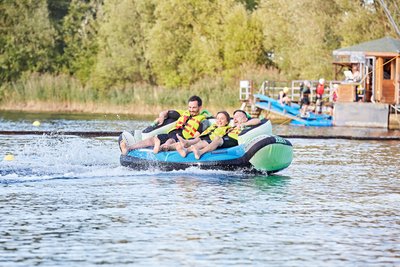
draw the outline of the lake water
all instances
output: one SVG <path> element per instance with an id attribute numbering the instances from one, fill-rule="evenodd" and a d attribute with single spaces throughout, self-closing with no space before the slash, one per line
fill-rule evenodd
<path id="1" fill-rule="evenodd" d="M 360 141 L 340 139 L 290 139 L 294 148 L 294 160 L 291 166 L 275 175 L 247 175 L 236 172 L 206 171 L 195 169 L 173 172 L 161 172 L 154 170 L 138 172 L 120 166 L 117 137 L 86 138 L 60 135 L 0 135 L 0 266 L 249 266 L 400 266 L 400 141 Z M 113 115 L 94 117 L 45 116 L 38 114 L 11 116 L 4 113 L 0 118 L 0 130 L 120 131 L 126 129 L 140 129 L 149 124 L 148 120 L 132 120 Z M 307 131 L 305 127 L 275 126 L 275 134 Z M 41 119 L 41 127 L 32 127 L 32 120 Z M 12 161 L 2 160 L 8 152 L 16 158 Z"/>

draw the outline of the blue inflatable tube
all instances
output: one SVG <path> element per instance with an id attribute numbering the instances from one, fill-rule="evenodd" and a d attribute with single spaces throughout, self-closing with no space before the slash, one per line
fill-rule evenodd
<path id="1" fill-rule="evenodd" d="M 164 151 L 154 154 L 152 148 L 146 148 L 129 151 L 127 155 L 120 155 L 120 161 L 121 165 L 137 170 L 147 170 L 151 169 L 164 171 L 183 170 L 192 167 L 196 167 L 200 169 L 210 169 L 231 171 L 258 172 L 274 173 L 286 168 L 291 164 L 293 157 L 293 148 L 291 143 L 287 140 L 278 136 L 272 135 L 270 121 L 264 120 L 262 124 L 258 126 L 244 130 L 239 137 L 239 145 L 234 147 L 215 150 L 204 154 L 199 160 L 195 159 L 194 154 L 190 153 L 184 158 L 176 151 Z"/>

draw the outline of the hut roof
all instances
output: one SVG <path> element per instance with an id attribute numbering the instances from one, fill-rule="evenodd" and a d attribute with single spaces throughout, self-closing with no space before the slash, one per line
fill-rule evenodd
<path id="1" fill-rule="evenodd" d="M 388 53 L 395 53 L 400 54 L 400 40 L 389 37 L 385 37 L 383 38 L 362 43 L 352 46 L 338 49 L 333 51 L 334 55 L 335 54 L 343 52 L 376 52 L 381 53 L 379 52 Z"/>

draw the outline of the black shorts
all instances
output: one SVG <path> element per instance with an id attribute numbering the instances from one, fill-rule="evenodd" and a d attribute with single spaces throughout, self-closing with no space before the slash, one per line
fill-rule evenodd
<path id="1" fill-rule="evenodd" d="M 238 140 L 232 138 L 228 136 L 224 136 L 223 139 L 223 144 L 218 148 L 226 148 L 233 147 L 238 145 Z"/>
<path id="2" fill-rule="evenodd" d="M 161 134 L 157 135 L 157 137 L 161 142 L 161 144 L 164 144 L 168 139 L 172 139 L 175 140 L 176 143 L 178 140 L 176 136 L 176 134 L 183 136 L 182 131 L 182 129 L 176 129 L 166 134 Z"/>
<path id="3" fill-rule="evenodd" d="M 306 105 L 310 105 L 310 102 L 309 97 L 305 97 L 301 99 L 301 105 L 305 104 Z"/>

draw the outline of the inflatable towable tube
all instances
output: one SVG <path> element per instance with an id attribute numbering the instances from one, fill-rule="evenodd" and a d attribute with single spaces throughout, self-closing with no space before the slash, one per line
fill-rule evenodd
<path id="1" fill-rule="evenodd" d="M 194 154 L 190 153 L 183 159 L 177 151 L 164 151 L 154 154 L 152 148 L 146 148 L 129 151 L 127 155 L 121 155 L 120 159 L 121 165 L 129 167 L 138 170 L 142 170 L 155 169 L 164 171 L 179 170 L 183 170 L 193 166 L 202 169 L 213 169 L 233 171 L 238 170 L 247 172 L 260 171 L 270 173 L 276 172 L 288 167 L 291 163 L 293 158 L 293 148 L 291 143 L 287 140 L 278 136 L 272 135 L 272 126 L 270 121 L 263 119 L 261 124 L 256 126 L 245 129 L 239 136 L 239 145 L 234 147 L 215 150 L 204 154 L 199 160 L 195 159 Z M 130 143 L 162 133 L 167 131 L 174 126 L 174 122 L 166 121 L 164 125 L 147 128 L 140 133 L 140 138 L 125 132 L 120 137 Z M 138 135 L 137 130 L 134 135 Z"/>

